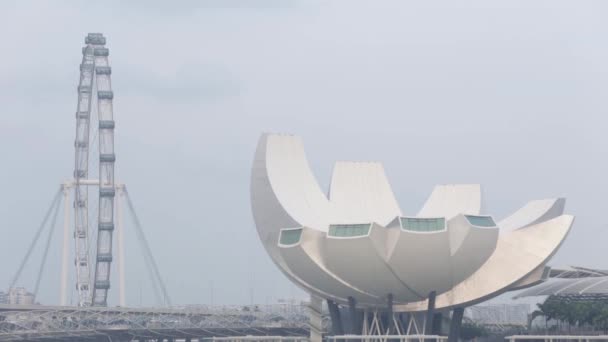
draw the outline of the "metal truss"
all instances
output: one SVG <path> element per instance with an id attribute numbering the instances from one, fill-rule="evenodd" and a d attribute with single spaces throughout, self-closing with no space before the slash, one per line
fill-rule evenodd
<path id="1" fill-rule="evenodd" d="M 494 330 L 507 330 L 513 327 L 526 327 L 528 323 L 528 314 L 530 311 L 530 305 L 526 304 L 496 304 L 478 305 L 466 308 L 465 312 L 465 316 L 473 322 L 494 328 Z"/>
<path id="2" fill-rule="evenodd" d="M 105 337 L 109 340 L 116 341 L 140 340 L 166 338 L 196 339 L 213 337 L 250 336 L 308 336 L 308 318 L 305 310 L 300 310 L 299 306 L 293 310 L 278 313 L 254 308 L 250 310 L 239 307 L 215 307 L 197 306 L 171 309 L 138 309 L 91 307 L 48 307 L 38 310 L 20 310 L 0 311 L 0 341 L 38 341 L 99 339 Z"/>

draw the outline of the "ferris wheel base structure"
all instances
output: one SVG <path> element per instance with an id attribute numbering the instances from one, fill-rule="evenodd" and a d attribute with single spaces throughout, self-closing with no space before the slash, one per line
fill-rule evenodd
<path id="1" fill-rule="evenodd" d="M 125 265 L 125 233 L 124 217 L 125 209 L 132 222 L 132 227 L 134 232 L 151 281 L 150 285 L 154 291 L 157 303 L 163 306 L 171 307 L 171 301 L 151 248 L 147 241 L 145 231 L 136 212 L 135 207 L 126 185 L 121 183 L 115 183 L 113 191 L 115 193 L 114 202 L 116 225 L 112 227 L 116 232 L 118 272 L 118 305 L 126 308 Z M 63 249 L 62 261 L 60 306 L 68 306 L 68 283 L 70 245 L 70 238 L 72 234 L 70 228 L 71 207 L 70 196 L 76 186 L 75 180 L 63 182 L 60 190 L 63 195 L 64 205 Z M 99 180 L 90 179 L 80 182 L 78 186 L 99 187 Z M 105 261 L 113 261 L 113 254 L 97 254 L 97 259 L 105 259 Z M 78 305 L 83 307 L 96 306 L 108 306 L 106 305 Z"/>
<path id="2" fill-rule="evenodd" d="M 64 220 L 62 250 L 62 263 L 61 274 L 60 297 L 60 306 L 69 306 L 68 300 L 69 276 L 70 264 L 69 266 L 70 244 L 71 246 L 70 238 L 74 236 L 70 229 L 70 222 L 72 202 L 70 202 L 70 195 L 74 190 L 76 183 L 75 179 L 61 184 L 64 207 Z M 114 188 L 116 196 L 114 206 L 116 213 L 117 220 L 115 228 L 117 234 L 116 238 L 118 253 L 118 289 L 119 295 L 118 304 L 122 307 L 126 306 L 125 274 L 124 229 L 122 198 L 123 198 L 126 190 L 126 184 L 116 183 Z M 81 180 L 79 186 L 99 187 L 99 180 L 90 179 L 88 180 Z M 113 259 L 112 255 L 104 256 L 107 258 Z M 84 307 L 89 305 L 80 305 Z"/>

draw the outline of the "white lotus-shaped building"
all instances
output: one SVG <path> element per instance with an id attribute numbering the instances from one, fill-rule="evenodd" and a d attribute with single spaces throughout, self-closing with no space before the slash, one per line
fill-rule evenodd
<path id="1" fill-rule="evenodd" d="M 534 200 L 507 218 L 499 221 L 481 212 L 482 202 L 480 185 L 473 184 L 437 185 L 418 214 L 404 214 L 398 205 L 380 162 L 336 162 L 327 196 L 320 188 L 308 164 L 301 141 L 297 136 L 266 134 L 260 138 L 252 171 L 251 198 L 254 217 L 259 235 L 268 253 L 287 277 L 313 295 L 340 304 L 356 302 L 358 308 L 385 308 L 390 297 L 393 311 L 426 311 L 431 293 L 437 309 L 468 306 L 510 290 L 533 285 L 543 280 L 547 263 L 569 232 L 574 218 L 563 214 L 565 199 Z"/>

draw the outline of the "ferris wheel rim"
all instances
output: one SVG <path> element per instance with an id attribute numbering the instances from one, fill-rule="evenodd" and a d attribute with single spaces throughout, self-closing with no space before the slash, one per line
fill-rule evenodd
<path id="1" fill-rule="evenodd" d="M 76 283 L 79 299 L 79 306 L 98 305 L 107 305 L 107 297 L 110 286 L 110 274 L 112 258 L 112 232 L 114 228 L 114 197 L 115 193 L 114 172 L 115 155 L 114 150 L 113 94 L 111 86 L 111 68 L 108 61 L 109 50 L 105 46 L 106 41 L 104 35 L 97 33 L 90 33 L 85 39 L 85 46 L 82 50 L 83 57 L 80 67 L 80 81 L 78 87 L 78 102 L 76 118 L 75 160 L 74 181 L 74 224 Z M 91 143 L 90 134 L 92 125 L 91 116 L 93 103 L 96 98 L 99 145 L 99 169 L 97 225 L 97 247 L 95 251 L 95 268 L 92 280 L 89 237 L 92 232 L 89 221 L 88 186 L 91 181 L 89 177 L 90 147 Z"/>

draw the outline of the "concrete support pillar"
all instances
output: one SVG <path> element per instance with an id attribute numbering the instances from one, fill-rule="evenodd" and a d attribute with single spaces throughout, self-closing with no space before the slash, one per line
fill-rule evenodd
<path id="1" fill-rule="evenodd" d="M 405 312 L 399 314 L 399 319 L 404 330 L 403 332 L 404 334 L 408 334 L 408 328 L 410 321 L 410 314 Z"/>
<path id="2" fill-rule="evenodd" d="M 441 333 L 442 327 L 442 323 L 443 317 L 442 313 L 435 313 L 433 317 L 432 328 L 431 333 L 434 335 L 440 335 Z"/>
<path id="3" fill-rule="evenodd" d="M 321 298 L 311 294 L 310 299 L 309 310 L 310 342 L 322 342 L 322 300 Z"/>
<path id="4" fill-rule="evenodd" d="M 362 319 L 358 316 L 360 316 L 356 308 L 356 300 L 352 297 L 348 297 L 349 309 L 350 321 L 351 319 L 350 326 L 351 325 L 349 333 L 358 335 L 361 334 Z"/>
<path id="5" fill-rule="evenodd" d="M 457 342 L 459 338 L 464 312 L 464 308 L 462 307 L 456 307 L 458 308 L 454 308 L 450 324 L 450 329 L 448 337 L 448 342 Z"/>
<path id="6" fill-rule="evenodd" d="M 68 182 L 62 185 L 64 208 L 64 218 L 62 256 L 61 280 L 60 287 L 60 305 L 65 307 L 68 303 L 67 293 L 68 285 L 69 260 L 70 242 L 71 233 L 70 235 L 70 205 L 71 207 L 70 198 L 70 192 L 72 188 Z"/>
<path id="7" fill-rule="evenodd" d="M 115 208 L 117 221 L 116 230 L 117 236 L 116 236 L 118 255 L 118 271 L 119 305 L 123 307 L 127 306 L 126 305 L 126 299 L 125 292 L 126 294 L 125 277 L 125 254 L 124 233 L 124 229 L 122 209 L 122 198 L 124 195 L 124 185 L 120 185 L 122 186 L 117 186 L 117 194 L 115 197 Z"/>
<path id="8" fill-rule="evenodd" d="M 386 325 L 388 334 L 391 335 L 395 334 L 396 332 L 394 321 L 393 312 L 393 296 L 394 295 L 390 294 L 387 297 L 387 323 Z"/>
<path id="9" fill-rule="evenodd" d="M 331 320 L 332 324 L 332 334 L 335 335 L 344 335 L 344 331 L 340 312 L 338 305 L 333 301 L 328 299 L 327 302 Z"/>
<path id="10" fill-rule="evenodd" d="M 425 329 L 424 333 L 428 335 L 432 334 L 432 330 L 433 320 L 435 312 L 435 307 L 436 293 L 437 292 L 433 291 L 429 293 L 428 302 L 428 304 L 425 321 Z"/>

